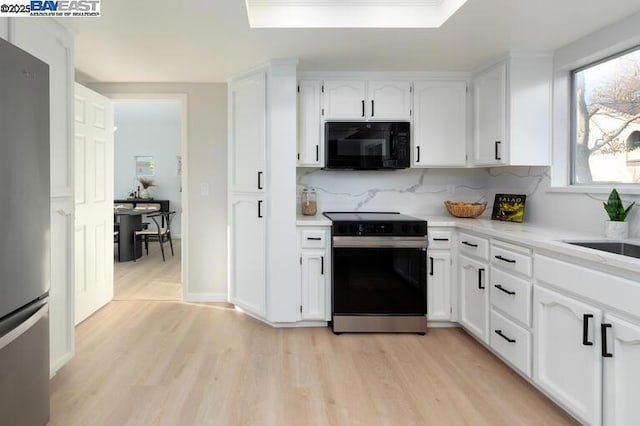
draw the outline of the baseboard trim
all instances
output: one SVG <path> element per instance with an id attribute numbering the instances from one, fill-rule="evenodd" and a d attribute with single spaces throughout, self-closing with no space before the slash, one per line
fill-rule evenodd
<path id="1" fill-rule="evenodd" d="M 187 302 L 213 303 L 218 302 L 228 302 L 227 293 L 184 293 L 184 301 Z"/>

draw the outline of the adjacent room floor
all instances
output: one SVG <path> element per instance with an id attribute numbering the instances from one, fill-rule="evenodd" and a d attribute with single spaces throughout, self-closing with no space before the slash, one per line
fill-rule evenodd
<path id="1" fill-rule="evenodd" d="M 328 328 L 275 329 L 236 311 L 227 304 L 191 304 L 159 299 L 179 297 L 179 267 L 155 261 L 150 252 L 147 271 L 143 273 L 146 257 L 135 265 L 131 262 L 117 269 L 116 299 L 77 327 L 76 357 L 51 380 L 51 425 L 325 425 L 486 425 L 576 424 L 566 414 L 460 329 L 431 329 L 426 336 L 407 334 L 345 334 L 335 337 Z M 154 294 L 154 300 L 142 300 L 146 294 Z"/>

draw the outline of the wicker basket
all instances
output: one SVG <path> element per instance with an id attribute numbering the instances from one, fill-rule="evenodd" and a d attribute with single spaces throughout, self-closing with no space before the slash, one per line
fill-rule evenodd
<path id="1" fill-rule="evenodd" d="M 487 205 L 486 201 L 479 204 L 472 205 L 466 204 L 462 206 L 459 206 L 452 202 L 448 200 L 444 202 L 444 203 L 448 211 L 451 215 L 455 217 L 466 218 L 473 218 L 477 217 L 483 213 Z"/>

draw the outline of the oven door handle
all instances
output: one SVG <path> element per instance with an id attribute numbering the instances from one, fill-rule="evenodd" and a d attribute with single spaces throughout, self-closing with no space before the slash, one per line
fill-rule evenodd
<path id="1" fill-rule="evenodd" d="M 339 236 L 333 236 L 333 248 L 411 248 L 426 249 L 428 246 L 428 241 L 427 237 L 397 237 L 383 236 L 377 237 L 369 236 L 365 237 Z"/>

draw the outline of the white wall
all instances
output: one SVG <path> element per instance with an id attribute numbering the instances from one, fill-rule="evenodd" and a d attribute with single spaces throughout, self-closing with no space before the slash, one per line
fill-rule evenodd
<path id="1" fill-rule="evenodd" d="M 179 238 L 181 234 L 181 177 L 177 171 L 177 157 L 181 156 L 181 106 L 179 102 L 114 102 L 114 124 L 117 129 L 114 134 L 114 199 L 127 199 L 130 191 L 135 190 L 139 184 L 136 177 L 135 156 L 153 156 L 155 166 L 153 179 L 154 185 L 150 190 L 153 199 L 169 200 L 171 210 L 176 211 L 171 227 L 172 235 Z"/>
<path id="2" fill-rule="evenodd" d="M 186 94 L 188 109 L 188 157 L 185 163 L 188 173 L 188 217 L 183 218 L 188 225 L 188 263 L 184 265 L 188 278 L 185 288 L 187 300 L 226 300 L 227 286 L 227 229 L 226 137 L 227 131 L 226 84 L 218 83 L 187 84 L 177 83 L 86 83 L 90 88 L 106 95 L 115 94 Z M 200 191 L 201 182 L 209 185 L 209 195 L 202 195 Z"/>
<path id="3" fill-rule="evenodd" d="M 298 169 L 297 177 L 298 189 L 298 212 L 300 211 L 299 202 L 300 191 L 306 187 L 314 187 L 318 193 L 318 211 L 398 211 L 402 213 L 432 216 L 445 216 L 449 214 L 443 204 L 445 200 L 479 201 L 485 198 L 485 187 L 488 176 L 484 169 L 410 169 L 390 171 L 332 171 L 316 169 Z M 456 193 L 451 195 L 448 189 L 453 189 Z"/>

